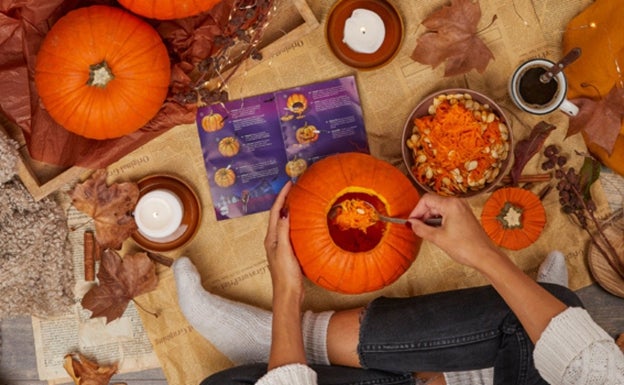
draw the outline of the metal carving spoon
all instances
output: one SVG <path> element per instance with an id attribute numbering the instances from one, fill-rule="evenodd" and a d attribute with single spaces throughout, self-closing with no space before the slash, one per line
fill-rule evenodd
<path id="1" fill-rule="evenodd" d="M 362 200 L 362 202 L 371 208 L 374 212 L 378 220 L 397 224 L 404 224 L 408 222 L 408 219 L 392 217 L 381 214 L 372 204 L 366 201 Z M 442 222 L 442 217 L 430 217 L 422 221 L 429 226 L 439 227 Z M 331 219 L 335 218 L 338 213 L 338 209 L 342 207 L 340 203 L 332 206 L 328 214 L 329 218 Z M 366 214 L 363 211 L 362 214 Z"/>

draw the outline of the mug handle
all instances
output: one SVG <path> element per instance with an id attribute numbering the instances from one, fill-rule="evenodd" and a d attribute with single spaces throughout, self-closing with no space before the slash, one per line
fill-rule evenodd
<path id="1" fill-rule="evenodd" d="M 573 117 L 577 115 L 579 111 L 579 108 L 574 104 L 567 99 L 564 99 L 558 108 L 565 113 L 570 116 Z"/>

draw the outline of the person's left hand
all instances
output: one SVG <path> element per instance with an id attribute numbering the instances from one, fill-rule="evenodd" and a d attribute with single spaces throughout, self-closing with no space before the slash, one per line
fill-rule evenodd
<path id="1" fill-rule="evenodd" d="M 290 242 L 289 231 L 290 230 L 289 223 L 288 208 L 284 206 L 286 197 L 292 186 L 292 182 L 289 181 L 282 189 L 276 199 L 270 211 L 269 223 L 264 243 L 272 279 L 274 294 L 279 293 L 287 293 L 296 294 L 303 297 L 303 277 L 301 269 Z"/>

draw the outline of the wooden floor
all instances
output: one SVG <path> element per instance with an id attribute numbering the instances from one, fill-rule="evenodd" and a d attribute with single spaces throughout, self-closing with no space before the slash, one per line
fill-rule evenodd
<path id="1" fill-rule="evenodd" d="M 46 385 L 48 382 L 38 381 L 33 343 L 32 329 L 30 319 L 25 317 L 1 320 L 2 351 L 0 357 L 0 385 Z M 615 336 L 624 331 L 624 299 L 610 295 L 598 286 L 593 285 L 582 289 L 577 292 L 583 301 L 586 307 L 595 320 L 610 334 Z M 163 373 L 160 369 L 155 369 L 141 372 L 113 376 L 111 383 L 124 382 L 128 385 L 163 385 L 167 383 Z"/>

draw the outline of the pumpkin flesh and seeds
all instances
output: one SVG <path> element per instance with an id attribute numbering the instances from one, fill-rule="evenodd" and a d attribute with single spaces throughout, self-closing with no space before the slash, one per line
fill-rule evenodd
<path id="1" fill-rule="evenodd" d="M 428 114 L 414 119 L 413 123 L 412 134 L 407 140 L 407 145 L 411 150 L 414 163 L 410 170 L 418 182 L 442 195 L 452 196 L 482 189 L 497 178 L 510 151 L 509 131 L 507 127 L 493 111 L 489 105 L 479 103 L 468 94 L 442 95 L 434 98 L 428 110 Z"/>
<path id="2" fill-rule="evenodd" d="M 369 205 L 359 199 L 349 199 L 341 202 L 337 207 L 336 215 L 334 218 L 336 224 L 341 230 L 356 229 L 366 233 L 368 228 L 375 224 L 378 220 L 376 211 Z"/>
<path id="3" fill-rule="evenodd" d="M 339 197 L 332 205 L 337 210 L 330 210 L 327 214 L 327 224 L 329 229 L 330 235 L 337 246 L 345 250 L 353 252 L 362 252 L 374 249 L 378 245 L 382 238 L 386 228 L 386 224 L 377 220 L 375 210 L 371 207 L 379 207 L 384 205 L 378 197 L 367 193 L 355 192 L 349 192 Z"/>

